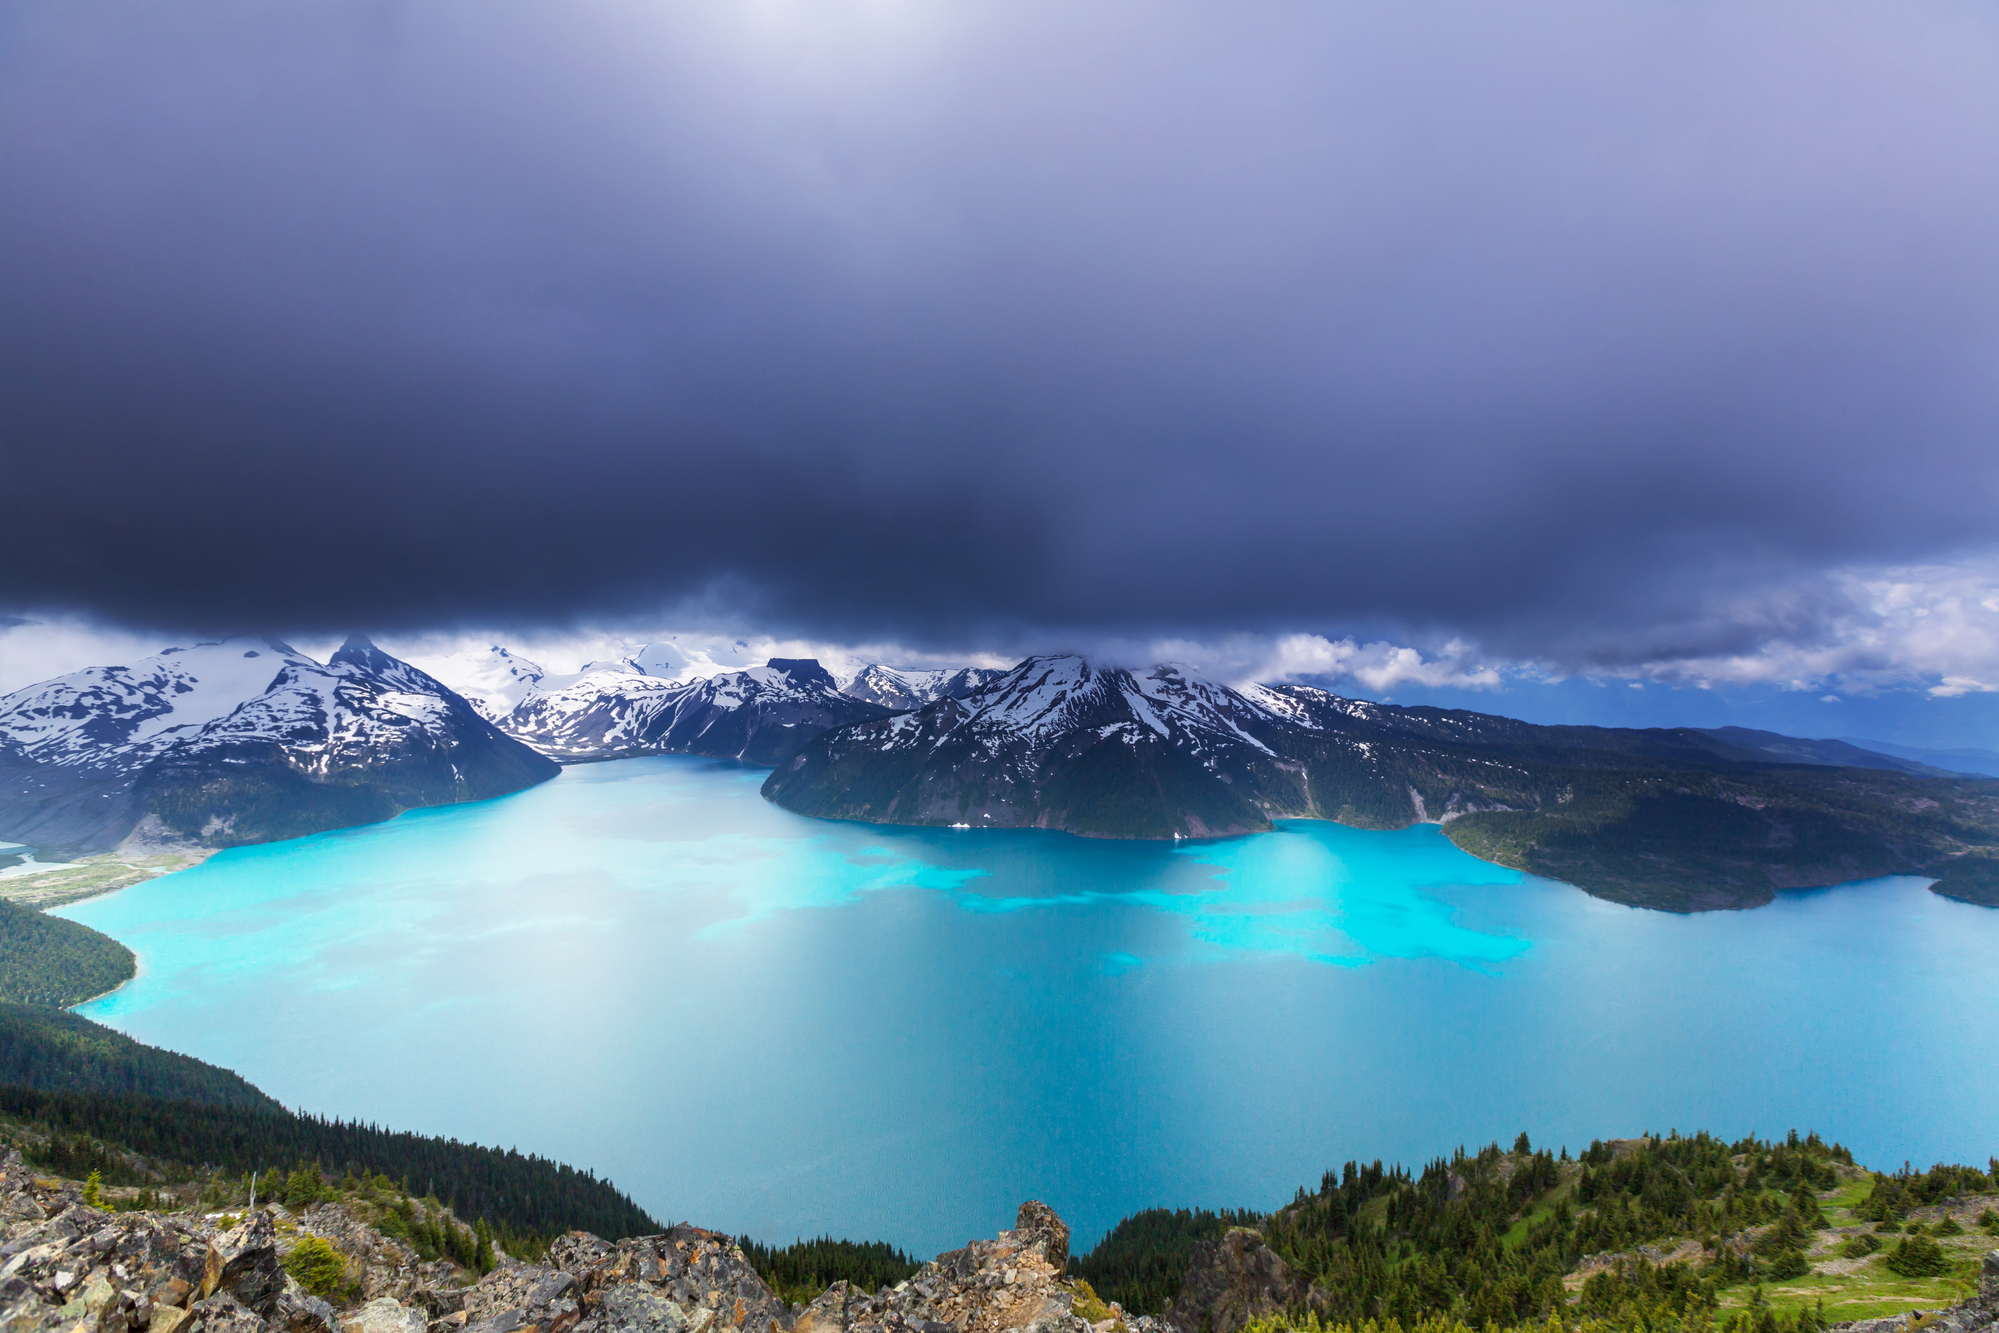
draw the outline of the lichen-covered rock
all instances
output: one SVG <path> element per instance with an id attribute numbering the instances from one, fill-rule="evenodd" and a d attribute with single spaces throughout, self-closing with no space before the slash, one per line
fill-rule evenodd
<path id="1" fill-rule="evenodd" d="M 213 1277 L 203 1283 L 203 1295 L 219 1290 L 227 1292 L 240 1305 L 268 1318 L 275 1313 L 278 1297 L 286 1290 L 287 1278 L 279 1260 L 276 1228 L 269 1213 L 261 1210 L 213 1241 L 214 1256 L 207 1270 Z"/>
<path id="2" fill-rule="evenodd" d="M 226 1290 L 219 1290 L 188 1307 L 192 1318 L 185 1327 L 185 1333 L 268 1333 L 268 1325 L 262 1315 L 243 1306 Z"/>
<path id="3" fill-rule="evenodd" d="M 1987 1253 L 1982 1262 L 1980 1293 L 1982 1300 L 1999 1305 L 1999 1249 Z"/>
<path id="4" fill-rule="evenodd" d="M 503 1266 L 486 1275 L 464 1296 L 461 1311 L 446 1317 L 447 1323 L 483 1333 L 508 1333 L 531 1325 L 542 1333 L 567 1333 L 583 1319 L 582 1291 L 574 1275 L 542 1266 L 522 1263 Z"/>
<path id="5" fill-rule="evenodd" d="M 1179 1294 L 1162 1317 L 1185 1333 L 1236 1333 L 1253 1319 L 1304 1309 L 1324 1314 L 1327 1307 L 1326 1294 L 1270 1250 L 1260 1233 L 1250 1228 L 1232 1228 L 1221 1237 L 1197 1243 Z"/>
<path id="6" fill-rule="evenodd" d="M 603 1333 L 620 1333 L 624 1330 L 741 1330 L 745 1333 L 770 1333 L 791 1327 L 790 1309 L 772 1293 L 732 1239 L 722 1234 L 683 1224 L 661 1235 L 624 1240 L 613 1246 L 576 1232 L 551 1246 L 550 1263 L 577 1279 L 590 1312 Z"/>
<path id="7" fill-rule="evenodd" d="M 367 1302 L 340 1322 L 339 1333 L 425 1333 L 429 1321 L 425 1310 L 407 1306 L 391 1297 L 378 1297 Z"/>

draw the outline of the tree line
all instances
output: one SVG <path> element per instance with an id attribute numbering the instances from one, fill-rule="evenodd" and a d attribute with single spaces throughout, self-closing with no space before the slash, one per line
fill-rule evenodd
<path id="1" fill-rule="evenodd" d="M 538 1156 L 306 1114 L 87 1092 L 52 1092 L 0 1085 L 0 1112 L 46 1131 L 72 1163 L 91 1153 L 76 1142 L 94 1139 L 166 1164 L 170 1180 L 285 1172 L 301 1161 L 333 1179 L 385 1177 L 406 1183 L 415 1195 L 439 1198 L 462 1218 L 483 1218 L 516 1234 L 546 1239 L 577 1228 L 612 1240 L 664 1229 L 609 1180 Z M 143 1183 L 143 1176 L 119 1155 L 99 1150 L 92 1160 L 110 1182 Z M 51 1156 L 49 1169 L 62 1169 Z"/>

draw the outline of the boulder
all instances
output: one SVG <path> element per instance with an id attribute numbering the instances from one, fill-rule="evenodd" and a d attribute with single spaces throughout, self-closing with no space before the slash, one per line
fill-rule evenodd
<path id="1" fill-rule="evenodd" d="M 429 1320 L 424 1309 L 408 1307 L 391 1297 L 377 1297 L 340 1320 L 339 1333 L 425 1333 Z"/>
<path id="2" fill-rule="evenodd" d="M 1980 1287 L 1980 1296 L 1984 1301 L 1999 1303 L 1999 1248 L 1986 1254 L 1983 1260 Z"/>
<path id="3" fill-rule="evenodd" d="M 847 1281 L 835 1282 L 796 1315 L 790 1333 L 846 1333 L 856 1321 L 858 1313 L 868 1307 L 870 1299 L 865 1293 L 857 1292 Z"/>
<path id="4" fill-rule="evenodd" d="M 565 1333 L 581 1321 L 583 1310 L 582 1292 L 574 1275 L 535 1265 L 516 1262 L 493 1270 L 464 1295 L 459 1312 L 447 1317 L 467 1329 L 490 1333 L 507 1333 L 530 1326 L 544 1333 Z"/>
<path id="5" fill-rule="evenodd" d="M 279 1261 L 276 1229 L 269 1212 L 261 1210 L 212 1242 L 201 1291 L 205 1297 L 216 1291 L 225 1291 L 241 1306 L 267 1318 L 275 1314 L 279 1296 L 286 1290 L 288 1278 Z"/>
<path id="6" fill-rule="evenodd" d="M 337 1317 L 333 1308 L 327 1301 L 306 1292 L 294 1281 L 288 1279 L 284 1289 L 278 1296 L 269 1323 L 281 1333 L 336 1333 Z"/>
<path id="7" fill-rule="evenodd" d="M 1018 1212 L 1013 1234 L 1027 1243 L 1041 1246 L 1043 1255 L 1057 1271 L 1065 1270 L 1068 1262 L 1070 1229 L 1047 1205 L 1033 1199 L 1022 1204 Z"/>
<path id="8" fill-rule="evenodd" d="M 268 1325 L 260 1314 L 243 1306 L 226 1290 L 218 1290 L 188 1307 L 191 1318 L 184 1327 L 183 1333 L 268 1333 Z"/>
<path id="9" fill-rule="evenodd" d="M 1326 1294 L 1272 1251 L 1258 1231 L 1237 1227 L 1216 1239 L 1197 1243 L 1181 1291 L 1161 1317 L 1186 1333 L 1235 1333 L 1254 1319 L 1297 1310 L 1309 1310 L 1323 1315 L 1327 1308 Z"/>

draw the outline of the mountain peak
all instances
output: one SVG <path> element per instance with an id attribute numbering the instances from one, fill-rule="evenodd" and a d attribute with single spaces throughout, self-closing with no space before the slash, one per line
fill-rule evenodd
<path id="1" fill-rule="evenodd" d="M 364 667 L 377 667 L 381 664 L 397 661 L 376 646 L 366 635 L 350 634 L 335 653 L 329 659 L 329 665 L 349 664 Z"/>
<path id="2" fill-rule="evenodd" d="M 815 658 L 795 659 L 771 658 L 765 665 L 773 671 L 783 674 L 796 685 L 820 684 L 829 690 L 837 690 L 838 686 L 832 674 Z"/>

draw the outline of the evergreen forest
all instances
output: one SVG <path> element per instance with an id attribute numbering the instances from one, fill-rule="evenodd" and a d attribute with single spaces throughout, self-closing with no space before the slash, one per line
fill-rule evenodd
<path id="1" fill-rule="evenodd" d="M 0 1002 L 61 1008 L 77 1004 L 117 988 L 136 973 L 136 958 L 125 946 L 90 927 L 0 898 Z"/>
<path id="2" fill-rule="evenodd" d="M 773 1291 L 788 1302 L 807 1304 L 836 1281 L 845 1281 L 860 1292 L 869 1293 L 898 1284 L 914 1274 L 920 1265 L 906 1254 L 882 1242 L 863 1243 L 826 1237 L 798 1241 L 787 1247 L 766 1246 L 745 1235 L 737 1240 L 747 1259 Z"/>
<path id="3" fill-rule="evenodd" d="M 1377 1329 L 1427 1333 L 1584 1323 L 1605 1330 L 1739 1329 L 1739 1333 L 1812 1333 L 1826 1321 L 1823 1299 L 1889 1301 L 1920 1278 L 1925 1301 L 1975 1289 L 1975 1252 L 1992 1244 L 1948 1215 L 1924 1223 L 1909 1214 L 1951 1203 L 1968 1216 L 1999 1193 L 1999 1158 L 1983 1169 L 1958 1164 L 1880 1174 L 1860 1169 L 1845 1148 L 1810 1134 L 1769 1141 L 1674 1134 L 1590 1145 L 1580 1156 L 1534 1149 L 1523 1133 L 1509 1152 L 1496 1145 L 1431 1161 L 1420 1171 L 1351 1161 L 1269 1215 L 1153 1211 L 1127 1218 L 1087 1254 L 1072 1260 L 1072 1272 L 1133 1313 L 1159 1313 L 1174 1299 L 1195 1245 L 1233 1226 L 1252 1226 L 1273 1253 L 1316 1286 L 1311 1306 L 1265 1322 L 1262 1330 Z M 1824 1257 L 1863 1259 L 1858 1276 L 1836 1288 L 1814 1275 L 1813 1247 Z M 1831 1256 L 1821 1235 L 1836 1223 L 1845 1237 Z M 1986 1208 L 1982 1230 L 1999 1236 L 1999 1212 Z"/>
<path id="4" fill-rule="evenodd" d="M 420 1248 L 448 1254 L 475 1242 L 479 1224 L 510 1240 L 509 1253 L 527 1254 L 569 1229 L 584 1229 L 609 1239 L 660 1231 L 660 1225 L 606 1179 L 531 1154 L 291 1112 L 234 1073 L 192 1058 L 145 1045 L 71 1013 L 0 1002 L 0 1115 L 15 1122 L 11 1136 L 37 1167 L 79 1180 L 96 1171 L 106 1184 L 146 1186 L 206 1180 L 218 1203 L 247 1202 L 251 1174 L 282 1180 L 301 1199 L 309 1176 L 334 1192 L 383 1191 L 393 1182 L 404 1196 L 429 1197 L 475 1225 L 461 1244 L 435 1225 L 406 1221 Z M 267 1183 L 264 1198 L 283 1198 Z"/>

